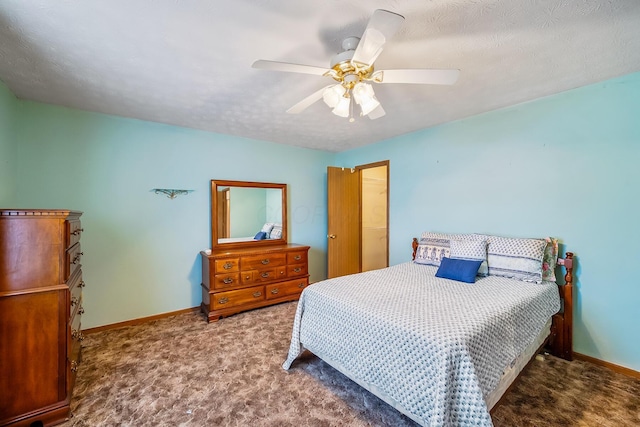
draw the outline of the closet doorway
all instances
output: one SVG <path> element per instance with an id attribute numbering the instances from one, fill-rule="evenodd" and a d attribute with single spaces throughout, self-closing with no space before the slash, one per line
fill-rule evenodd
<path id="1" fill-rule="evenodd" d="M 389 161 L 383 161 L 349 168 L 328 167 L 327 172 L 328 204 L 328 277 L 331 278 L 381 268 L 388 267 L 388 213 Z"/>

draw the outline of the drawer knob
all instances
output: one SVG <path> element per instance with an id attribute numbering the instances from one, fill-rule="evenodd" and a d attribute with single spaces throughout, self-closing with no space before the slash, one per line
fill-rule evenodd
<path id="1" fill-rule="evenodd" d="M 84 288 L 86 285 L 84 281 L 81 281 L 78 286 L 81 288 Z"/>
<path id="2" fill-rule="evenodd" d="M 84 231 L 83 228 L 78 229 L 74 230 L 71 234 L 75 236 L 75 235 L 79 235 L 80 234 Z"/>
<path id="3" fill-rule="evenodd" d="M 257 298 L 263 295 L 262 294 L 260 291 L 258 291 L 253 293 L 253 297 Z"/>
<path id="4" fill-rule="evenodd" d="M 266 278 L 268 278 L 270 274 L 269 272 L 263 272 L 261 275 L 261 277 Z"/>
<path id="5" fill-rule="evenodd" d="M 224 297 L 218 300 L 219 305 L 220 304 L 225 304 L 229 302 L 229 299 L 226 297 Z"/>
<path id="6" fill-rule="evenodd" d="M 275 295 L 279 293 L 279 289 L 276 288 L 271 290 L 271 294 L 274 294 Z"/>
<path id="7" fill-rule="evenodd" d="M 83 252 L 79 252 L 75 257 L 72 262 L 73 265 L 74 263 L 74 265 L 78 263 L 80 259 L 83 254 Z"/>
<path id="8" fill-rule="evenodd" d="M 294 272 L 297 273 L 301 272 L 302 270 L 302 268 L 298 267 L 296 268 L 294 268 Z"/>
<path id="9" fill-rule="evenodd" d="M 299 288 L 303 288 L 305 287 L 305 283 L 303 282 L 301 282 L 298 286 Z"/>
<path id="10" fill-rule="evenodd" d="M 301 255 L 295 255 L 294 258 L 294 260 L 299 260 L 301 259 Z"/>
<path id="11" fill-rule="evenodd" d="M 229 284 L 233 283 L 233 278 L 229 277 L 225 278 L 223 280 L 224 285 L 225 284 Z"/>
<path id="12" fill-rule="evenodd" d="M 82 341 L 84 340 L 84 336 L 81 331 L 73 329 L 71 334 L 73 339 L 80 341 Z"/>
<path id="13" fill-rule="evenodd" d="M 79 301 L 77 297 L 73 296 L 74 297 L 71 297 L 70 305 L 73 306 L 75 306 L 78 302 Z"/>
<path id="14" fill-rule="evenodd" d="M 78 310 L 78 314 L 81 315 L 85 313 L 85 311 L 83 307 L 81 305 Z"/>
<path id="15" fill-rule="evenodd" d="M 77 372 L 78 368 L 78 363 L 75 361 L 71 361 L 70 368 L 71 372 Z"/>
<path id="16" fill-rule="evenodd" d="M 227 270 L 232 268 L 233 266 L 234 265 L 230 262 L 226 262 L 223 266 L 223 268 Z"/>
<path id="17" fill-rule="evenodd" d="M 268 259 L 264 259 L 260 262 L 264 265 L 265 265 L 269 264 L 270 260 Z"/>

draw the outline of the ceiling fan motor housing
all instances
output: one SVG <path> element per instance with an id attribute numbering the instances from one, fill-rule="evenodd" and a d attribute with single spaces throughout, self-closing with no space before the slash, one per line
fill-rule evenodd
<path id="1" fill-rule="evenodd" d="M 330 65 L 332 72 L 327 74 L 348 88 L 351 88 L 360 81 L 368 79 L 371 75 L 373 71 L 373 66 L 369 66 L 357 67 L 351 61 L 360 40 L 358 37 L 348 37 L 342 41 L 342 48 L 345 50 L 335 55 L 332 59 Z"/>

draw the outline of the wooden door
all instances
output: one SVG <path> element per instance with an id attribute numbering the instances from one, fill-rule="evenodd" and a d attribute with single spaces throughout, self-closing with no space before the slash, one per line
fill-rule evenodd
<path id="1" fill-rule="evenodd" d="M 360 174 L 358 170 L 354 169 L 334 167 L 327 167 L 328 214 L 328 232 L 327 236 L 328 260 L 328 278 L 336 277 L 360 272 Z"/>

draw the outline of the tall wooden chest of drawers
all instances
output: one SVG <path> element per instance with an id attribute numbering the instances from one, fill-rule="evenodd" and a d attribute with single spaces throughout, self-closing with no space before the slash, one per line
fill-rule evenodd
<path id="1" fill-rule="evenodd" d="M 309 284 L 308 263 L 308 253 L 309 247 L 296 244 L 284 244 L 245 249 L 222 250 L 210 252 L 202 252 L 202 301 L 201 308 L 209 321 L 217 321 L 221 317 L 247 310 L 274 304 L 298 299 L 303 289 Z"/>
<path id="2" fill-rule="evenodd" d="M 82 335 L 80 321 L 82 311 L 82 281 L 80 236 L 82 232 L 80 218 L 81 212 L 62 210 L 0 210 L 0 426 L 54 425 L 69 418 L 71 394 L 80 357 Z"/>

